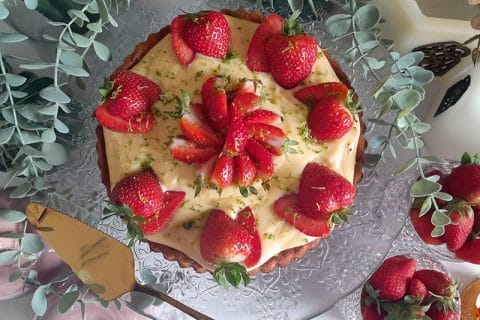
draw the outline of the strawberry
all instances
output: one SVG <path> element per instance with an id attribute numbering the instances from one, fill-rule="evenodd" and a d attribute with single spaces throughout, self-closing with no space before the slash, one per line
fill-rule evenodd
<path id="1" fill-rule="evenodd" d="M 234 174 L 234 158 L 226 153 L 222 152 L 219 156 L 212 174 L 211 178 L 212 182 L 216 184 L 218 187 L 223 188 L 229 186 L 233 182 Z"/>
<path id="2" fill-rule="evenodd" d="M 146 219 L 146 223 L 141 223 L 140 225 L 143 230 L 145 235 L 151 235 L 156 233 L 160 230 L 166 225 L 170 218 L 173 214 L 180 206 L 185 199 L 186 195 L 186 192 L 171 191 L 167 191 L 164 195 L 163 204 L 161 209 L 157 213 L 150 217 Z"/>
<path id="3" fill-rule="evenodd" d="M 237 92 L 232 102 L 232 106 L 236 108 L 240 111 L 241 115 L 244 116 L 257 109 L 261 101 L 260 97 L 258 96 L 253 92 L 245 92 L 241 93 Z"/>
<path id="4" fill-rule="evenodd" d="M 422 301 L 426 298 L 428 294 L 428 290 L 423 282 L 416 278 L 413 278 L 410 282 L 407 289 L 407 295 L 409 295 L 413 297 Z"/>
<path id="5" fill-rule="evenodd" d="M 237 95 L 245 93 L 251 93 L 256 94 L 257 84 L 256 80 L 246 79 L 241 79 L 238 87 L 236 90 L 235 94 Z"/>
<path id="6" fill-rule="evenodd" d="M 126 119 L 144 112 L 150 112 L 153 104 L 159 99 L 161 92 L 160 87 L 154 82 L 138 74 L 128 71 L 122 71 L 112 75 L 111 84 L 109 84 L 113 87 L 100 90 L 105 97 L 105 104 L 108 112 L 112 115 Z"/>
<path id="7" fill-rule="evenodd" d="M 337 82 L 324 82 L 316 85 L 305 87 L 295 92 L 294 95 L 298 100 L 310 107 L 314 106 L 324 98 L 330 96 L 337 98 L 337 100 L 342 102 L 346 101 L 349 89 L 345 84 Z"/>
<path id="8" fill-rule="evenodd" d="M 268 39 L 273 35 L 280 35 L 282 32 L 282 28 L 284 20 L 282 17 L 276 14 L 271 14 L 266 16 L 263 22 L 259 26 L 255 32 L 250 42 L 247 53 L 247 66 L 251 71 L 262 72 L 266 72 L 270 71 L 269 63 L 267 56 L 265 52 L 265 45 Z"/>
<path id="9" fill-rule="evenodd" d="M 304 169 L 301 178 L 299 190 L 299 201 L 304 214 L 312 218 L 319 219 L 328 219 L 333 213 L 343 211 L 354 204 L 356 193 L 356 189 L 349 181 L 339 174 L 332 170 L 326 167 L 316 163 L 308 163 Z"/>
<path id="10" fill-rule="evenodd" d="M 438 304 L 432 304 L 430 308 L 426 313 L 427 316 L 432 320 L 459 320 L 460 318 L 458 314 L 458 313 L 453 310 L 449 309 L 447 312 L 440 306 Z"/>
<path id="11" fill-rule="evenodd" d="M 286 137 L 284 133 L 280 128 L 266 124 L 257 123 L 255 124 L 247 124 L 246 126 L 249 138 L 251 138 L 261 143 L 266 146 L 269 151 L 275 155 L 283 155 L 282 149 L 281 149 L 285 141 Z"/>
<path id="12" fill-rule="evenodd" d="M 415 260 L 404 256 L 395 256 L 385 260 L 379 268 L 374 272 L 369 280 L 370 285 L 372 286 L 374 290 L 380 290 L 378 299 L 396 301 L 403 298 L 407 291 L 408 285 L 415 272 L 416 266 Z"/>
<path id="13" fill-rule="evenodd" d="M 440 177 L 438 181 L 438 183 L 442 185 L 442 189 L 439 191 L 443 192 L 448 193 L 448 190 L 446 184 L 447 175 L 446 175 L 441 171 L 437 169 L 435 169 L 425 174 L 426 177 L 430 177 L 436 175 L 437 175 Z M 443 200 L 439 199 L 436 199 L 436 201 L 439 207 L 441 207 L 445 206 L 447 202 Z"/>
<path id="14" fill-rule="evenodd" d="M 274 126 L 280 124 L 282 120 L 282 117 L 278 114 L 274 112 L 267 110 L 262 109 L 260 110 L 256 110 L 252 112 L 247 116 L 243 119 L 246 124 L 265 124 Z"/>
<path id="15" fill-rule="evenodd" d="M 249 139 L 246 144 L 246 150 L 256 163 L 257 169 L 257 175 L 265 179 L 269 178 L 273 175 L 274 167 L 273 158 L 271 153 L 269 153 L 267 149 L 259 143 L 253 140 Z"/>
<path id="16" fill-rule="evenodd" d="M 463 164 L 453 169 L 449 176 L 447 178 L 447 187 L 450 193 L 454 196 L 470 203 L 480 203 L 480 165 L 476 164 Z"/>
<path id="17" fill-rule="evenodd" d="M 251 234 L 252 238 L 252 246 L 250 255 L 245 259 L 244 263 L 246 267 L 252 267 L 257 264 L 260 259 L 261 255 L 261 240 L 257 230 L 255 217 L 254 213 L 250 207 L 246 207 L 238 213 L 236 218 L 236 222 L 240 224 Z"/>
<path id="18" fill-rule="evenodd" d="M 471 240 L 466 241 L 464 245 L 459 249 L 455 252 L 456 259 L 457 258 L 471 263 L 480 265 L 480 238 L 476 238 Z"/>
<path id="19" fill-rule="evenodd" d="M 137 115 L 132 117 L 127 120 L 120 117 L 114 116 L 107 111 L 105 104 L 100 104 L 97 108 L 95 112 L 96 119 L 103 127 L 113 131 L 121 132 L 136 133 L 143 133 L 147 132 L 152 129 L 155 119 L 153 113 L 141 113 Z"/>
<path id="20" fill-rule="evenodd" d="M 192 113 L 188 113 L 183 115 L 180 121 L 180 127 L 184 135 L 190 140 L 204 146 L 211 146 L 222 147 L 224 143 L 223 138 L 221 137 L 214 131 L 209 127 L 203 123 L 196 117 Z"/>
<path id="21" fill-rule="evenodd" d="M 338 139 L 342 137 L 352 129 L 353 125 L 353 119 L 352 115 L 348 109 L 344 107 L 342 103 L 335 96 L 328 96 L 323 99 L 314 106 L 308 117 L 308 127 L 311 131 L 311 136 L 316 139 L 322 141 L 329 141 Z"/>
<path id="22" fill-rule="evenodd" d="M 186 140 L 182 138 L 174 138 L 170 148 L 170 152 L 174 159 L 187 163 L 199 163 L 204 162 L 209 159 L 218 154 L 219 150 L 214 147 L 204 146 L 200 146 L 193 142 Z"/>
<path id="23" fill-rule="evenodd" d="M 466 208 L 460 207 L 462 208 L 454 208 L 450 213 L 450 218 L 452 223 L 445 226 L 445 232 L 444 236 L 447 246 L 450 251 L 455 251 L 461 248 L 466 241 L 470 234 L 472 230 L 474 221 L 469 215 Z"/>
<path id="24" fill-rule="evenodd" d="M 224 58 L 227 53 L 231 34 L 228 22 L 222 14 L 218 12 L 201 12 L 196 14 L 190 14 L 183 17 L 185 19 L 181 34 L 184 41 L 193 51 L 208 56 L 216 58 Z"/>
<path id="25" fill-rule="evenodd" d="M 252 237 L 248 230 L 239 223 L 232 219 L 222 211 L 214 209 L 210 213 L 203 228 L 200 241 L 201 254 L 204 260 L 215 265 L 219 265 L 223 263 L 242 262 L 252 253 Z"/>
<path id="26" fill-rule="evenodd" d="M 386 315 L 385 311 L 382 309 L 380 315 L 378 312 L 377 305 L 373 302 L 371 303 L 367 306 L 365 302 L 364 303 L 362 299 L 361 308 L 362 320 L 384 320 Z"/>
<path id="27" fill-rule="evenodd" d="M 445 236 L 437 237 L 432 237 L 431 234 L 434 228 L 433 224 L 431 222 L 431 218 L 434 211 L 430 211 L 421 217 L 419 216 L 420 210 L 419 208 L 410 208 L 410 216 L 411 222 L 414 228 L 418 235 L 425 243 L 433 245 L 439 245 L 445 243 Z"/>
<path id="28" fill-rule="evenodd" d="M 228 119 L 227 96 L 225 90 L 226 82 L 223 78 L 219 77 L 212 77 L 207 79 L 203 86 L 201 91 L 202 101 L 204 105 L 204 109 L 213 128 L 217 130 L 224 131 L 228 124 Z"/>
<path id="29" fill-rule="evenodd" d="M 240 186 L 247 186 L 251 184 L 255 180 L 257 173 L 256 169 L 255 164 L 249 155 L 245 151 L 241 151 L 237 158 L 235 156 L 236 178 L 237 184 Z"/>
<path id="30" fill-rule="evenodd" d="M 299 203 L 299 199 L 297 194 L 290 194 L 277 199 L 274 203 L 274 210 L 277 215 L 291 225 L 300 231 L 309 236 L 326 238 L 330 234 L 331 230 L 328 219 L 313 219 L 304 215 Z"/>
<path id="31" fill-rule="evenodd" d="M 198 103 L 194 103 L 190 105 L 190 110 L 198 120 L 202 123 L 206 125 L 209 125 L 208 121 L 209 121 L 207 117 L 206 118 L 206 113 L 205 106 L 202 104 Z"/>
<path id="32" fill-rule="evenodd" d="M 231 105 L 230 110 L 230 122 L 228 131 L 224 147 L 224 151 L 231 156 L 237 156 L 240 152 L 244 150 L 247 140 L 247 129 L 240 114 L 238 109 Z"/>
<path id="33" fill-rule="evenodd" d="M 437 295 L 445 296 L 450 297 L 454 295 L 456 290 L 456 286 L 447 274 L 435 270 L 426 269 L 422 270 L 416 271 L 413 277 L 419 280 L 426 286 L 427 290 Z"/>
<path id="34" fill-rule="evenodd" d="M 156 176 L 152 169 L 148 169 L 128 176 L 119 181 L 111 191 L 111 198 L 112 202 L 118 205 L 126 205 L 133 211 L 135 215 L 145 218 L 155 215 L 162 207 L 164 196 L 162 189 Z"/>
<path id="35" fill-rule="evenodd" d="M 182 31 L 185 25 L 186 19 L 184 15 L 180 15 L 173 19 L 172 24 L 171 22 L 170 32 L 172 40 L 172 44 L 178 59 L 183 65 L 187 65 L 193 60 L 195 56 L 195 52 L 187 45 L 182 36 Z"/>
<path id="36" fill-rule="evenodd" d="M 480 206 L 475 206 L 477 207 L 472 207 L 472 208 L 474 212 L 474 224 L 472 228 L 472 234 L 475 236 L 479 236 L 480 234 Z"/>

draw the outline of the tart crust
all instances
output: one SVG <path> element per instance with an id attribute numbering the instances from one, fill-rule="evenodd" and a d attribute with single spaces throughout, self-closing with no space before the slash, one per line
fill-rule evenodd
<path id="1" fill-rule="evenodd" d="M 251 276 L 259 271 L 269 273 L 277 267 L 285 267 L 293 260 L 302 258 L 309 250 L 315 249 L 323 238 L 320 238 L 307 244 L 285 250 L 273 257 L 257 268 L 248 272 Z M 170 32 L 170 26 L 166 26 L 159 31 L 149 35 L 147 39 L 136 46 L 133 52 L 126 56 L 123 63 L 113 72 L 125 71 L 136 65 L 145 55 L 152 48 Z M 172 261 L 177 261 L 180 266 L 184 268 L 192 267 L 195 271 L 200 273 L 207 272 L 208 270 L 185 254 L 168 246 L 146 240 L 152 251 L 162 253 L 165 259 Z M 109 197 L 111 189 L 108 165 L 106 156 L 104 135 L 102 126 L 97 126 L 96 131 L 97 139 L 96 148 L 98 156 L 98 165 L 100 169 L 102 183 L 107 187 L 107 193 Z M 364 137 L 365 129 L 365 125 L 362 119 L 362 114 L 359 115 L 361 131 L 357 147 L 355 169 L 353 182 L 355 186 L 362 180 L 362 172 L 364 157 L 364 152 L 366 148 L 366 141 Z M 220 11 L 221 13 L 260 24 L 265 18 L 261 13 L 242 10 L 233 10 L 225 9 Z M 338 64 L 331 56 L 326 49 L 322 50 L 334 70 L 338 78 L 350 88 L 352 88 L 349 80 Z"/>

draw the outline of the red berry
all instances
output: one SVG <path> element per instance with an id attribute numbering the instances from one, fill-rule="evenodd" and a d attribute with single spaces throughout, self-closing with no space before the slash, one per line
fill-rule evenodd
<path id="1" fill-rule="evenodd" d="M 222 152 L 219 156 L 212 174 L 211 178 L 212 182 L 216 184 L 218 187 L 223 188 L 229 186 L 233 182 L 234 176 L 234 158 L 226 153 Z"/>
<path id="2" fill-rule="evenodd" d="M 356 189 L 351 183 L 342 176 L 334 171 L 326 167 L 316 163 L 308 163 L 304 169 L 301 178 L 299 190 L 299 200 L 304 214 L 310 217 L 318 219 L 329 219 L 332 213 L 343 210 L 353 205 L 356 195 Z"/>
<path id="3" fill-rule="evenodd" d="M 263 146 L 259 143 L 253 140 L 249 139 L 246 145 L 246 150 L 250 156 L 254 159 L 257 169 L 257 175 L 265 179 L 270 178 L 273 174 L 274 170 L 274 166 L 272 154 Z"/>
<path id="4" fill-rule="evenodd" d="M 237 110 L 234 106 L 230 106 L 230 121 L 226 139 L 225 141 L 224 150 L 226 153 L 232 156 L 236 156 L 244 150 L 247 140 L 247 128 L 243 121 L 238 109 Z"/>
<path id="5" fill-rule="evenodd" d="M 422 282 L 426 287 L 430 291 L 435 294 L 448 297 L 452 296 L 455 292 L 452 281 L 447 274 L 434 270 L 425 269 L 421 270 L 415 272 L 414 277 Z"/>
<path id="6" fill-rule="evenodd" d="M 207 79 L 202 88 L 201 95 L 205 110 L 210 123 L 214 129 L 218 130 L 222 132 L 226 131 L 227 126 L 229 122 L 228 116 L 227 97 L 225 90 L 226 83 L 224 79 L 219 77 L 212 77 Z"/>
<path id="7" fill-rule="evenodd" d="M 447 186 L 450 193 L 454 196 L 470 203 L 480 203 L 480 165 L 474 164 L 463 164 L 452 170 L 451 174 L 447 178 Z"/>
<path id="8" fill-rule="evenodd" d="M 164 227 L 167 223 L 175 211 L 180 207 L 186 196 L 185 192 L 172 191 L 168 191 L 164 193 L 164 198 L 162 207 L 157 213 L 150 217 L 146 219 L 146 222 L 141 224 L 140 225 L 143 230 L 145 235 L 151 235 L 156 233 Z"/>
<path id="9" fill-rule="evenodd" d="M 246 126 L 249 138 L 261 143 L 266 146 L 269 151 L 275 155 L 283 155 L 282 147 L 285 141 L 286 137 L 284 133 L 280 128 L 266 124 L 257 123 L 255 124 L 247 124 Z"/>
<path id="10" fill-rule="evenodd" d="M 214 156 L 219 153 L 219 149 L 214 147 L 204 146 L 200 146 L 193 142 L 186 140 L 182 138 L 174 138 L 170 148 L 170 153 L 172 154 L 173 158 L 179 161 L 187 163 L 200 163 L 204 162 L 208 160 Z"/>
<path id="11" fill-rule="evenodd" d="M 244 263 L 246 267 L 252 267 L 257 264 L 261 257 L 261 240 L 257 230 L 255 216 L 253 211 L 250 207 L 246 207 L 237 214 L 236 221 L 239 223 L 251 234 L 252 238 L 252 246 L 250 255 L 245 259 Z"/>
<path id="12" fill-rule="evenodd" d="M 232 102 L 232 106 L 233 106 L 239 110 L 241 115 L 244 116 L 257 109 L 261 101 L 260 97 L 258 96 L 253 92 L 245 92 L 241 93 L 237 92 Z"/>
<path id="13" fill-rule="evenodd" d="M 294 93 L 295 98 L 296 98 L 303 103 L 311 107 L 315 106 L 319 102 L 323 99 L 327 97 L 335 97 L 339 101 L 343 102 L 346 100 L 349 89 L 345 84 L 337 82 L 326 82 L 315 85 L 306 87 L 299 90 Z"/>
<path id="14" fill-rule="evenodd" d="M 408 285 L 407 294 L 413 297 L 418 298 L 422 301 L 428 295 L 428 291 L 424 283 L 417 278 L 413 278 Z"/>
<path id="15" fill-rule="evenodd" d="M 240 186 L 247 186 L 251 184 L 255 180 L 257 173 L 256 169 L 255 164 L 249 155 L 244 151 L 240 152 L 239 156 L 235 157 L 236 177 L 237 184 Z"/>
<path id="16" fill-rule="evenodd" d="M 353 117 L 349 110 L 345 108 L 342 104 L 336 97 L 331 96 L 323 99 L 314 106 L 308 117 L 308 127 L 311 131 L 311 136 L 316 139 L 322 141 L 329 141 L 341 138 L 351 130 L 353 126 Z"/>
<path id="17" fill-rule="evenodd" d="M 267 110 L 262 109 L 260 110 L 256 110 L 252 112 L 247 116 L 243 119 L 246 124 L 265 124 L 269 125 L 276 126 L 280 124 L 282 120 L 282 117 L 278 114 L 274 112 Z"/>
<path id="18" fill-rule="evenodd" d="M 190 140 L 200 145 L 207 146 L 223 147 L 224 142 L 223 138 L 214 131 L 209 127 L 203 123 L 196 117 L 192 113 L 188 113 L 183 115 L 180 121 L 180 127 L 184 135 Z"/>
<path id="19" fill-rule="evenodd" d="M 458 314 L 453 310 L 448 310 L 445 314 L 445 312 L 442 307 L 438 306 L 438 303 L 434 303 L 426 313 L 427 316 L 432 320 L 459 320 L 460 318 Z"/>
<path id="20" fill-rule="evenodd" d="M 105 104 L 101 104 L 96 108 L 95 115 L 97 120 L 103 127 L 113 131 L 121 132 L 134 133 L 144 133 L 150 131 L 153 126 L 155 119 L 153 113 L 142 113 L 132 117 L 126 120 L 120 117 L 114 116 L 109 113 L 106 108 Z"/>
<path id="21" fill-rule="evenodd" d="M 182 33 L 186 20 L 186 16 L 182 15 L 178 16 L 172 21 L 170 30 L 172 41 L 173 46 L 178 59 L 183 65 L 187 65 L 193 60 L 195 56 L 195 52 L 187 45 L 183 38 Z"/>
<path id="22" fill-rule="evenodd" d="M 480 239 L 475 238 L 475 239 L 470 240 L 466 241 L 464 245 L 459 249 L 455 252 L 456 259 L 457 258 L 471 263 L 480 265 Z"/>
<path id="23" fill-rule="evenodd" d="M 445 243 L 445 240 L 444 236 L 438 237 L 432 237 L 431 233 L 433 232 L 434 226 L 431 222 L 431 218 L 434 211 L 430 211 L 421 217 L 419 216 L 420 210 L 419 208 L 410 208 L 410 218 L 413 226 L 418 235 L 425 243 L 433 245 L 439 245 Z"/>
<path id="24" fill-rule="evenodd" d="M 472 230 L 474 222 L 473 218 L 468 215 L 466 207 L 459 209 L 454 209 L 450 214 L 450 218 L 452 223 L 445 226 L 445 232 L 444 236 L 447 246 L 450 251 L 455 251 L 459 249 L 463 246 L 470 234 Z M 460 210 L 464 212 L 462 214 Z"/>

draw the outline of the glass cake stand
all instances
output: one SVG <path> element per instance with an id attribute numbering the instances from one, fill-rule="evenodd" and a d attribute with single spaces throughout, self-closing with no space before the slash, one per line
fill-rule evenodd
<path id="1" fill-rule="evenodd" d="M 257 274 L 247 288 L 222 288 L 215 283 L 209 273 L 200 274 L 191 269 L 180 268 L 177 263 L 165 260 L 161 254 L 151 253 L 146 244 L 139 244 L 134 248 L 137 271 L 146 268 L 150 268 L 163 284 L 170 295 L 216 319 L 309 319 L 326 311 L 342 298 L 355 291 L 376 268 L 386 255 L 395 239 L 404 225 L 410 203 L 408 188 L 415 178 L 410 174 L 394 178 L 392 173 L 402 160 L 402 153 L 398 159 L 387 159 L 379 164 L 372 174 L 367 173 L 358 188 L 358 199 L 349 223 L 337 228 L 330 237 L 300 260 L 266 274 Z M 192 1 L 165 1 L 138 0 L 132 2 L 132 8 L 118 18 L 120 28 L 109 30 L 100 40 L 108 44 L 114 54 L 113 60 L 108 66 L 92 58 L 90 66 L 92 76 L 87 84 L 86 91 L 76 90 L 73 95 L 81 102 L 76 117 L 83 121 L 83 127 L 78 135 L 72 137 L 75 144 L 70 161 L 51 177 L 57 181 L 57 189 L 64 190 L 63 194 L 48 197 L 46 204 L 75 216 L 88 223 L 98 225 L 103 201 L 106 197 L 105 188 L 100 181 L 100 173 L 97 167 L 96 140 L 95 132 L 96 122 L 91 115 L 100 97 L 97 92 L 103 81 L 133 48 L 138 43 L 146 39 L 147 35 L 170 23 L 173 17 L 184 11 L 192 12 L 204 9 L 241 8 L 268 13 L 272 11 L 267 1 L 251 2 L 211 0 L 199 4 Z M 313 34 L 338 61 L 342 50 L 339 43 L 333 44 L 323 25 L 325 18 L 335 13 L 336 7 L 323 5 L 318 21 L 306 12 L 303 17 L 307 33 Z M 360 97 L 365 110 L 364 118 L 373 117 L 376 107 L 369 95 L 373 82 L 361 78 L 362 72 L 355 72 L 354 68 L 343 65 Z M 154 312 L 155 317 L 161 319 L 181 319 L 185 316 L 163 303 Z M 120 219 L 101 229 L 118 239 L 122 239 L 125 234 L 125 228 Z M 290 14 L 286 1 L 276 1 L 276 11 L 285 16 Z M 375 128 L 368 125 L 367 139 Z"/>

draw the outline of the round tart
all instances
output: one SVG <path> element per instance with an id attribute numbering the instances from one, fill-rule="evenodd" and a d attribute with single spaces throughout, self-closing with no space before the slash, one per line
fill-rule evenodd
<path id="1" fill-rule="evenodd" d="M 209 212 L 220 210 L 232 219 L 248 207 L 254 212 L 255 222 L 253 226 L 260 239 L 261 251 L 255 264 L 247 266 L 248 273 L 252 274 L 258 271 L 269 272 L 278 266 L 285 266 L 293 259 L 302 257 L 328 235 L 308 236 L 276 213 L 274 207 L 276 200 L 298 192 L 303 171 L 309 163 L 318 163 L 324 166 L 352 185 L 356 185 L 362 178 L 363 153 L 365 148 L 364 129 L 360 114 L 353 114 L 351 128 L 342 137 L 327 141 L 312 140 L 307 127 L 310 108 L 295 98 L 294 94 L 303 88 L 329 82 L 342 82 L 350 87 L 348 79 L 339 66 L 326 51 L 319 48 L 313 66 L 307 77 L 290 89 L 280 86 L 269 72 L 253 72 L 246 65 L 248 47 L 258 27 L 268 18 L 258 13 L 242 11 L 221 10 L 231 31 L 228 55 L 222 59 L 196 53 L 192 61 L 185 65 L 177 59 L 171 33 L 179 31 L 168 26 L 150 36 L 136 47 L 114 73 L 131 72 L 142 76 L 157 84 L 162 90 L 161 98 L 153 106 L 155 120 L 151 129 L 141 133 L 117 132 L 98 126 L 97 131 L 98 140 L 97 147 L 102 178 L 110 196 L 112 188 L 123 178 L 151 166 L 164 190 L 177 190 L 185 193 L 185 201 L 173 214 L 167 224 L 160 231 L 145 237 L 152 251 L 162 252 L 166 259 L 176 261 L 183 267 L 193 267 L 197 272 L 214 271 L 215 264 L 205 259 L 201 251 L 202 234 Z M 197 112 L 193 104 L 206 103 L 202 89 L 212 77 L 227 79 L 226 91 L 229 100 L 238 97 L 242 80 L 251 79 L 256 85 L 254 93 L 261 97 L 260 111 L 255 114 L 276 114 L 281 121 L 275 125 L 283 145 L 272 146 L 273 142 L 261 132 L 249 131 L 250 146 L 245 147 L 249 156 L 254 159 L 257 174 L 248 185 L 240 183 L 238 179 L 225 181 L 211 178 L 218 166 L 220 156 L 238 158 L 244 147 L 237 154 L 236 145 L 227 148 L 231 129 L 221 134 L 222 127 L 210 122 L 210 129 L 222 136 L 224 146 L 204 146 L 217 150 L 214 161 L 215 169 L 199 182 L 199 171 L 207 161 L 179 161 L 178 154 L 173 150 L 180 139 L 187 146 L 197 141 L 186 133 L 184 115 L 177 105 L 178 98 L 187 94 L 192 105 L 190 112 Z M 255 150 L 251 145 L 259 141 L 270 151 L 273 160 L 272 173 L 262 174 Z M 234 133 L 232 141 L 241 140 Z M 304 206 L 300 195 L 299 206 Z"/>

